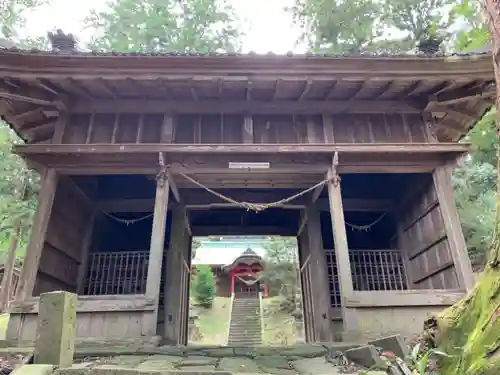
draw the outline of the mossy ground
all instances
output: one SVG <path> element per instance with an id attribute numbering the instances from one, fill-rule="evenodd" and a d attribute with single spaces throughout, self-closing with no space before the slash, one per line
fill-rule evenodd
<path id="1" fill-rule="evenodd" d="M 450 356 L 441 358 L 441 375 L 487 375 L 500 374 L 500 268 L 488 267 L 478 280 L 474 289 L 469 295 L 458 303 L 443 312 L 427 323 L 431 327 L 427 330 L 433 337 L 434 346 L 438 346 L 440 350 Z"/>

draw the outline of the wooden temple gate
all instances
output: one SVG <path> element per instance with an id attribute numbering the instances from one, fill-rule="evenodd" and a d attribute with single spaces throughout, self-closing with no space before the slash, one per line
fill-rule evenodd
<path id="1" fill-rule="evenodd" d="M 27 142 L 14 150 L 42 174 L 40 196 L 16 301 L 11 303 L 7 340 L 19 341 L 34 340 L 39 293 L 62 289 L 79 293 L 77 328 L 79 337 L 131 338 L 161 336 L 169 343 L 186 344 L 191 244 L 193 235 L 277 235 L 298 237 L 307 340 L 311 342 L 382 333 L 419 331 L 426 314 L 457 301 L 473 284 L 472 272 L 453 199 L 449 176 L 451 166 L 469 147 L 457 141 L 491 105 L 493 74 L 489 55 L 444 57 L 437 56 L 347 57 L 188 55 L 139 56 L 123 54 L 88 54 L 71 51 L 45 52 L 5 50 L 0 52 L 0 114 Z"/>

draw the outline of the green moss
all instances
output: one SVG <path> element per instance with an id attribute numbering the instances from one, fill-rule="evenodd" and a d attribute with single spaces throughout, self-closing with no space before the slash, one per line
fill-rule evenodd
<path id="1" fill-rule="evenodd" d="M 441 375 L 482 375 L 500 373 L 500 361 L 497 353 L 500 346 L 500 270 L 490 267 L 484 272 L 473 291 L 464 299 L 455 305 L 445 310 L 434 319 L 437 324 L 437 331 L 435 337 L 435 344 L 444 352 L 452 356 L 441 359 Z"/>
<path id="2" fill-rule="evenodd" d="M 9 320 L 9 314 L 1 314 L 0 317 L 0 340 L 1 340 L 5 339 L 7 328 Z"/>

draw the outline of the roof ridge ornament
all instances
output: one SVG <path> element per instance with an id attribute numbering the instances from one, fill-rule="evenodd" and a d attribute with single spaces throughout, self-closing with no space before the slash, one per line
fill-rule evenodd
<path id="1" fill-rule="evenodd" d="M 72 33 L 66 34 L 60 29 L 58 29 L 54 32 L 49 32 L 47 34 L 51 44 L 52 50 L 61 53 L 70 54 L 76 51 L 77 41 Z"/>

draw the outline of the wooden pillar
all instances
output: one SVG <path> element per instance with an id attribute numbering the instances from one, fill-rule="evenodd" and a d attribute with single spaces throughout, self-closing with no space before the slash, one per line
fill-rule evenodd
<path id="1" fill-rule="evenodd" d="M 165 298 L 164 302 L 165 310 L 165 326 L 164 337 L 167 343 L 175 345 L 180 344 L 179 340 L 183 336 L 179 333 L 186 328 L 181 325 L 180 315 L 182 308 L 182 302 L 184 286 L 182 285 L 183 277 L 183 273 L 186 271 L 184 266 L 183 257 L 185 253 L 185 248 L 190 244 L 186 240 L 187 234 L 185 222 L 185 216 L 184 207 L 178 205 L 172 209 L 172 220 L 170 244 L 167 254 L 165 273 Z"/>
<path id="2" fill-rule="evenodd" d="M 86 275 L 87 277 L 89 255 L 91 248 L 96 214 L 92 213 L 88 220 L 86 231 L 81 245 L 81 253 L 77 279 L 77 294 L 83 294 L 84 290 Z"/>
<path id="3" fill-rule="evenodd" d="M 189 295 L 190 273 L 190 261 L 188 258 L 190 254 L 191 241 L 191 237 L 188 232 L 184 221 L 182 244 L 180 251 L 181 257 L 181 271 L 179 287 L 180 291 L 179 296 L 179 305 L 177 322 L 179 322 L 178 327 L 179 325 L 177 344 L 180 345 L 188 345 L 188 339 Z M 184 213 L 183 214 L 185 218 L 185 209 L 183 208 Z"/>
<path id="4" fill-rule="evenodd" d="M 327 176 L 329 180 L 327 184 L 331 219 L 337 270 L 340 290 L 341 294 L 341 310 L 343 322 L 343 329 L 346 336 L 352 335 L 356 335 L 358 330 L 356 314 L 356 310 L 352 308 L 345 308 L 345 300 L 353 295 L 354 290 L 349 255 L 344 215 L 340 181 L 336 168 L 337 164 L 337 154 L 333 159 L 332 166 L 329 170 Z"/>
<path id="5" fill-rule="evenodd" d="M 160 174 L 157 179 L 157 183 L 152 227 L 148 265 L 146 288 L 145 296 L 155 301 L 155 308 L 154 313 L 150 315 L 145 323 L 144 331 L 146 335 L 151 336 L 156 335 L 161 275 L 162 269 L 162 261 L 164 249 L 169 193 L 169 183 L 167 177 Z"/>
<path id="6" fill-rule="evenodd" d="M 320 212 L 316 204 L 311 203 L 306 206 L 307 223 L 306 226 L 307 236 L 310 254 L 310 265 L 312 279 L 311 290 L 314 309 L 313 315 L 315 320 L 316 340 L 322 342 L 333 341 L 333 333 L 330 312 L 331 305 L 330 300 L 329 284 L 326 260 L 323 246 L 320 221 Z"/>
<path id="7" fill-rule="evenodd" d="M 41 183 L 37 207 L 33 220 L 31 233 L 17 290 L 17 299 L 25 299 L 32 295 L 34 288 L 40 260 L 44 244 L 57 186 L 58 177 L 54 169 L 49 168 L 44 170 L 41 177 Z"/>
<path id="8" fill-rule="evenodd" d="M 314 307 L 312 297 L 312 293 L 310 265 L 310 255 L 307 231 L 303 230 L 299 235 L 297 240 L 300 265 L 301 288 L 302 292 L 302 297 L 303 315 L 305 335 L 305 341 L 309 343 L 317 341 L 316 338 L 316 332 L 314 314 Z M 306 216 L 304 212 L 302 216 Z"/>
<path id="9" fill-rule="evenodd" d="M 450 176 L 451 172 L 449 166 L 442 166 L 435 169 L 433 175 L 433 179 L 440 208 L 450 247 L 451 254 L 454 264 L 460 287 L 468 291 L 472 289 L 475 283 L 471 263 L 468 254 L 467 246 L 463 234 L 460 221 L 454 200 Z"/>

